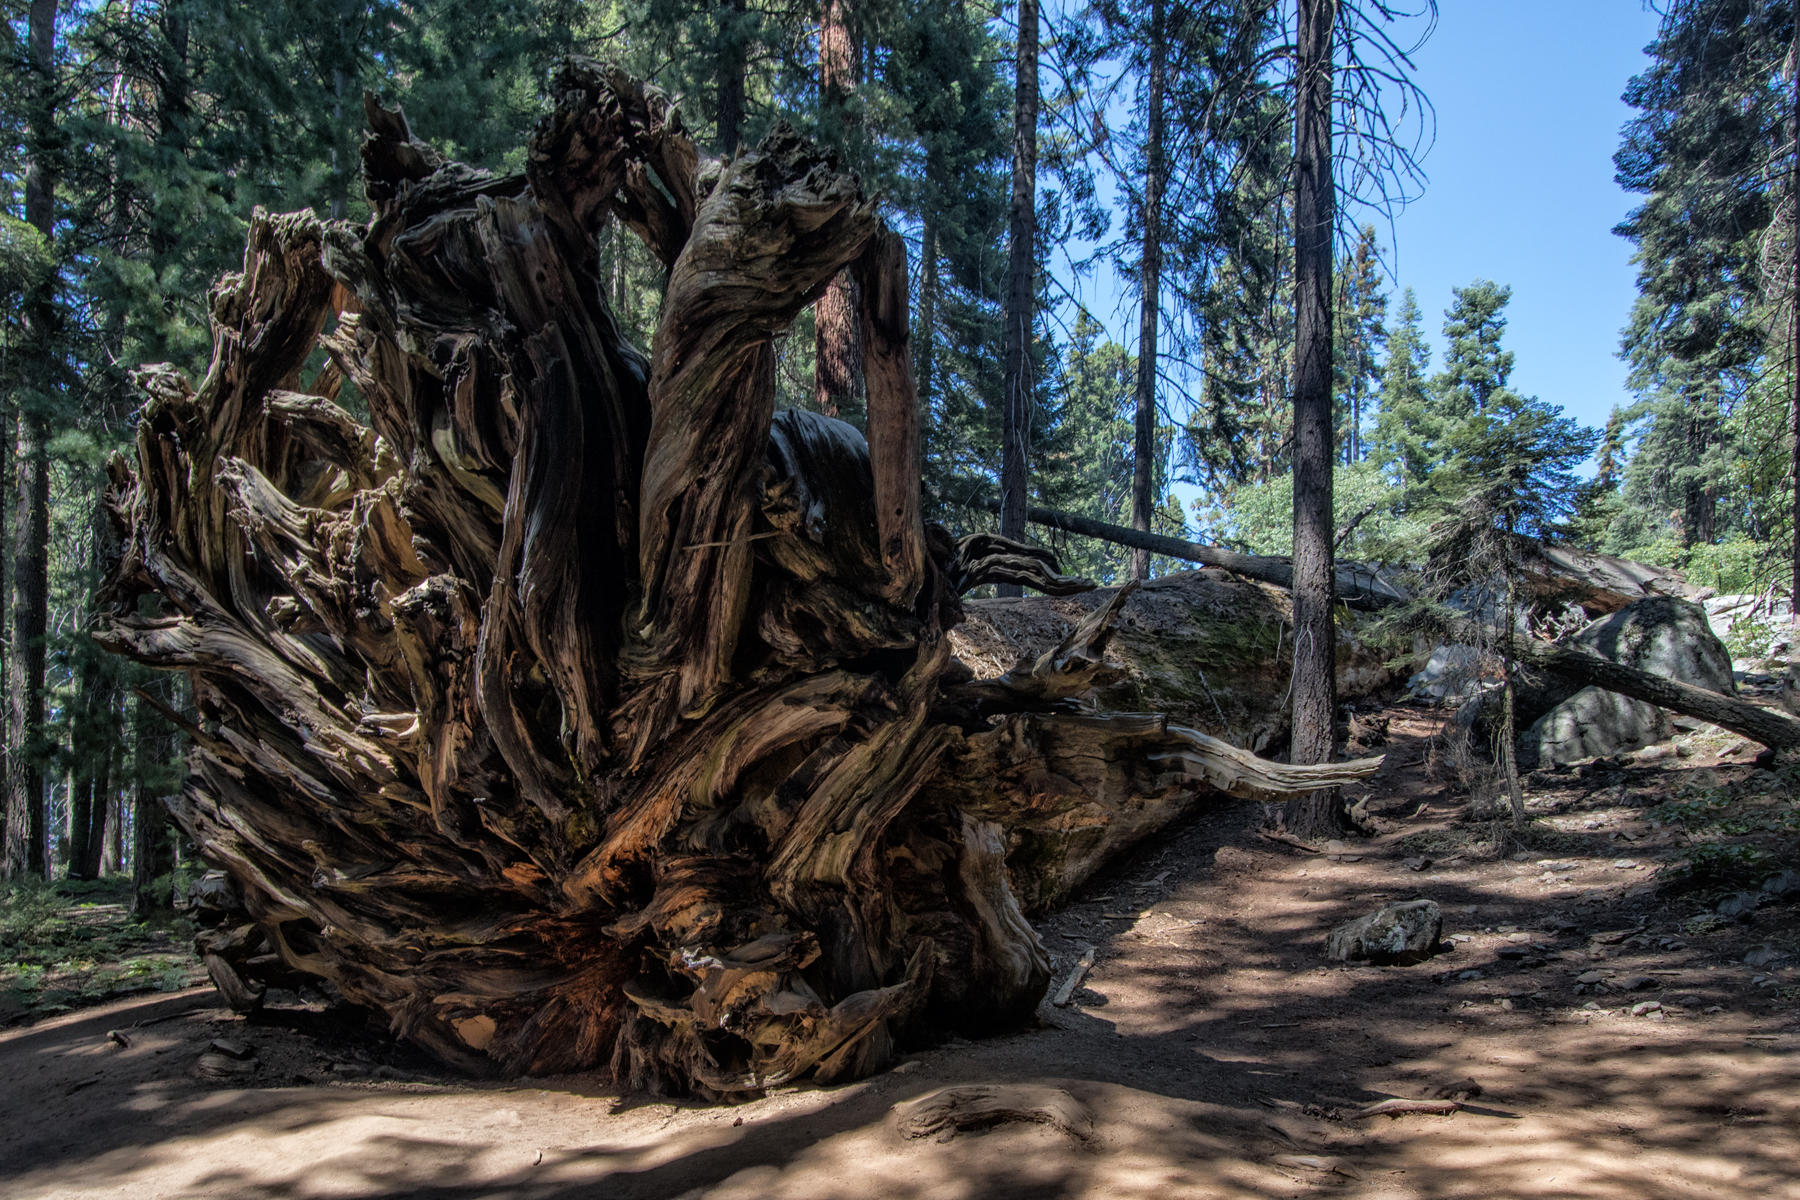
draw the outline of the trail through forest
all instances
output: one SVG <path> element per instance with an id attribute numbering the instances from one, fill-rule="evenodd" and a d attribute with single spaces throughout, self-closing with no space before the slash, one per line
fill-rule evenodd
<path id="1" fill-rule="evenodd" d="M 1758 893 L 1740 915 L 1717 888 L 1670 889 L 1696 814 L 1727 793 L 1741 822 L 1779 777 L 1754 765 L 1747 743 L 1702 732 L 1620 761 L 1530 779 L 1531 828 L 1495 853 L 1497 825 L 1468 819 L 1466 795 L 1435 776 L 1438 712 L 1400 706 L 1362 717 L 1364 728 L 1385 729 L 1387 765 L 1361 807 L 1377 834 L 1312 853 L 1255 836 L 1248 806 L 1218 809 L 1137 855 L 1039 926 L 1063 981 L 1092 945 L 1095 963 L 1065 1008 L 1044 1002 L 1037 1028 L 1005 1038 L 943 1045 L 851 1086 L 787 1088 L 749 1104 L 706 1106 L 619 1093 L 592 1076 L 485 1085 L 446 1075 L 315 1003 L 287 1003 L 245 1020 L 226 1011 L 209 989 L 131 1000 L 0 1033 L 9 1114 L 0 1137 L 0 1190 L 13 1197 L 608 1197 L 1293 1197 L 1332 1193 L 1374 1197 L 1800 1197 L 1799 894 Z M 1323 961 L 1324 933 L 1384 899 L 1435 898 L 1452 948 L 1415 967 L 1334 967 Z M 898 1126 L 907 1104 L 950 1086 L 975 1085 L 1039 1118 L 912 1140 Z M 1372 1102 L 1466 1094 L 1452 1115 L 1357 1116 Z M 1792 865 L 1759 859 L 1759 874 Z"/>

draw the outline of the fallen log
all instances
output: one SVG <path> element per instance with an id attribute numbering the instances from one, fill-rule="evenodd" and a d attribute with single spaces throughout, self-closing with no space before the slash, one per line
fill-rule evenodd
<path id="1" fill-rule="evenodd" d="M 1035 524 L 1100 539 L 1197 564 L 1219 567 L 1248 579 L 1258 580 L 1292 591 L 1293 568 L 1290 558 L 1255 555 L 1169 536 L 1137 530 L 1052 508 L 1032 505 L 1027 507 L 1027 519 Z M 1372 610 L 1409 600 L 1410 596 L 1368 564 L 1339 561 L 1336 565 L 1336 598 L 1356 608 Z M 998 500 L 983 498 L 981 505 L 998 512 Z"/>
<path id="2" fill-rule="evenodd" d="M 1515 639 L 1513 650 L 1515 660 L 1542 671 L 1550 672 L 1580 685 L 1599 687 L 1719 726 L 1771 748 L 1784 751 L 1800 748 L 1800 722 L 1771 710 L 1712 691 L 1623 665 L 1579 649 L 1535 639 Z"/>
<path id="3" fill-rule="evenodd" d="M 562 69 L 520 175 L 494 175 L 446 162 L 372 101 L 364 160 L 374 218 L 368 226 L 256 213 L 241 270 L 213 289 L 214 361 L 197 386 L 168 366 L 147 369 L 134 461 L 113 461 L 108 499 L 121 542 L 99 598 L 98 638 L 111 649 L 191 679 L 194 752 L 174 820 L 235 883 L 249 924 L 213 942 L 331 983 L 447 1062 L 508 1074 L 607 1068 L 625 1085 L 738 1097 L 805 1076 L 834 1081 L 877 1070 L 903 1042 L 1012 1027 L 1029 1018 L 1048 987 L 1050 962 L 1023 912 L 1054 901 L 1133 841 L 1222 794 L 1281 796 L 1367 776 L 1376 760 L 1303 769 L 1266 762 L 1160 714 L 1082 708 L 1116 607 L 1004 685 L 976 690 L 949 643 L 966 590 L 1001 579 L 1052 591 L 1075 588 L 1045 552 L 982 534 L 960 540 L 921 519 L 903 253 L 850 173 L 783 124 L 726 164 L 702 161 L 666 96 L 614 70 L 576 59 Z M 847 266 L 861 282 L 870 428 L 775 408 L 774 339 Z M 669 274 L 650 354 L 628 340 L 604 299 L 598 246 L 615 220 L 638 233 Z M 222 984 L 254 1003 L 250 963 L 218 954 Z"/>
<path id="4" fill-rule="evenodd" d="M 1547 641 L 1520 637 L 1513 640 L 1514 660 L 1589 686 L 1596 686 L 1714 724 L 1781 751 L 1800 747 L 1800 723 L 1772 711 Z M 1690 594 L 1693 590 L 1668 572 L 1606 556 L 1566 550 L 1525 539 L 1535 548 L 1526 558 L 1529 589 L 1541 597 L 1576 600 L 1602 612 L 1614 611 L 1634 597 Z M 1288 559 L 1251 555 L 1122 527 L 1057 510 L 1033 506 L 1026 515 L 1033 522 L 1193 562 L 1213 565 L 1248 578 L 1291 589 L 1292 569 Z M 1403 603 L 1410 598 L 1371 566 L 1338 563 L 1338 596 L 1354 607 L 1377 611 Z M 1450 635 L 1493 648 L 1500 642 L 1497 634 L 1471 621 L 1452 622 Z M 1559 586 L 1550 578 L 1559 573 L 1568 577 Z"/>

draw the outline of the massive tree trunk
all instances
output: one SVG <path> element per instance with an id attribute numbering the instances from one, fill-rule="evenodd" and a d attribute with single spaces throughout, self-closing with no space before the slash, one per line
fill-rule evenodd
<path id="1" fill-rule="evenodd" d="M 1136 371 L 1133 476 L 1131 513 L 1133 529 L 1147 533 L 1152 530 L 1154 503 L 1156 404 L 1159 358 L 1160 292 L 1165 119 L 1164 114 L 1165 58 L 1164 0 L 1151 0 L 1146 147 L 1146 172 L 1141 216 L 1142 234 L 1139 274 L 1141 309 Z M 1131 578 L 1142 581 L 1149 577 L 1150 554 L 1143 546 L 1133 548 Z"/>
<path id="2" fill-rule="evenodd" d="M 1004 687 L 978 682 L 950 653 L 961 591 L 1003 577 L 1063 589 L 1046 556 L 986 534 L 958 540 L 921 520 L 903 247 L 839 164 L 781 125 L 725 166 L 700 161 L 662 94 L 582 59 L 562 70 L 521 178 L 444 164 L 393 114 L 372 105 L 365 157 L 374 221 L 362 230 L 301 214 L 253 219 L 243 270 L 214 289 L 215 361 L 196 390 L 169 367 L 149 369 L 134 467 L 115 461 L 111 501 L 125 537 L 102 597 L 101 638 L 140 661 L 185 670 L 193 686 L 195 752 L 175 820 L 239 885 L 252 922 L 207 933 L 208 967 L 230 996 L 251 1005 L 258 989 L 235 965 L 259 956 L 329 981 L 450 1062 L 513 1073 L 608 1067 L 624 1082 L 738 1096 L 807 1074 L 833 1080 L 876 1069 L 902 1039 L 1011 1026 L 1030 1016 L 1049 970 L 1020 902 L 1053 903 L 1106 856 L 1210 795 L 1281 795 L 1358 777 L 1371 763 L 1299 769 L 1264 762 L 1160 717 L 1079 707 L 1118 606 L 1108 602 Z M 869 393 L 868 437 L 814 413 L 774 412 L 774 337 L 847 266 L 859 282 Z M 605 302 L 596 246 L 615 218 L 637 231 L 670 270 L 651 356 L 626 341 Z M 366 428 L 332 400 L 348 379 L 369 407 Z M 320 345 L 330 361 L 309 379 L 305 364 Z"/>
<path id="3" fill-rule="evenodd" d="M 1333 592 L 1332 312 L 1330 308 L 1334 206 L 1331 121 L 1333 100 L 1332 37 L 1336 11 L 1335 0 L 1300 0 L 1295 92 L 1296 191 L 1295 196 L 1295 342 L 1293 492 L 1294 636 L 1292 762 L 1323 763 L 1332 757 L 1335 722 Z M 1290 799 L 1280 816 L 1282 825 L 1304 836 L 1323 835 L 1341 827 L 1340 805 L 1328 794 Z"/>

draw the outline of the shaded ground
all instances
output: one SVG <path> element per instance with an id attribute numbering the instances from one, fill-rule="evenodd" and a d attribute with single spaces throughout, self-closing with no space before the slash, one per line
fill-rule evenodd
<path id="1" fill-rule="evenodd" d="M 1736 740 L 1686 736 L 1686 752 L 1532 779 L 1532 827 L 1517 839 L 1500 824 L 1468 820 L 1466 797 L 1433 777 L 1436 714 L 1397 708 L 1385 713 L 1389 762 L 1362 806 L 1378 833 L 1315 855 L 1246 832 L 1254 814 L 1237 805 L 1179 831 L 1039 927 L 1063 971 L 1092 945 L 1097 963 L 1068 1008 L 1043 1007 L 1041 1028 L 981 1044 L 955 1043 L 918 1054 L 899 1070 L 845 1088 L 791 1088 L 750 1104 L 715 1109 L 629 1097 L 584 1076 L 502 1086 L 450 1079 L 313 1003 L 239 1020 L 202 989 L 112 1004 L 0 1033 L 7 1118 L 0 1130 L 0 1192 L 10 1197 L 166 1196 L 601 1197 L 1305 1197 L 1800 1197 L 1800 897 L 1759 890 L 1793 855 L 1793 777 L 1759 770 Z M 946 1141 L 906 1141 L 893 1129 L 892 1106 L 954 1083 L 1060 1083 L 1093 1114 L 1088 1142 L 1038 1124 L 1012 1124 Z M 1440 902 L 1454 949 L 1413 968 L 1332 968 L 1321 959 L 1325 931 L 1381 901 L 1418 895 Z M 1467 1077 L 1482 1091 L 1458 1114 L 1357 1120 L 1356 1108 L 1387 1096 L 1415 1097 Z M 1700 873 L 1671 889 L 1698 850 Z"/>
<path id="2" fill-rule="evenodd" d="M 194 986 L 206 978 L 192 951 L 193 928 L 187 921 L 172 915 L 141 923 L 130 917 L 131 880 L 117 877 L 85 882 L 9 884 L 0 893 L 0 1027 L 41 1018 L 122 995 L 148 991 L 171 991 Z"/>

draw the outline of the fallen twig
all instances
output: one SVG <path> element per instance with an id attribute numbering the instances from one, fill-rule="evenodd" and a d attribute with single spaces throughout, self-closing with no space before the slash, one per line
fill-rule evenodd
<path id="1" fill-rule="evenodd" d="M 1463 1106 L 1460 1101 L 1449 1099 L 1428 1100 L 1393 1098 L 1368 1105 L 1353 1114 L 1353 1119 L 1365 1119 L 1377 1116 L 1395 1116 L 1409 1114 L 1423 1114 L 1448 1115 L 1460 1110 Z"/>
<path id="2" fill-rule="evenodd" d="M 1075 967 L 1059 988 L 1052 1000 L 1052 1004 L 1057 1007 L 1066 1007 L 1095 962 L 1095 947 L 1087 946 Z"/>

